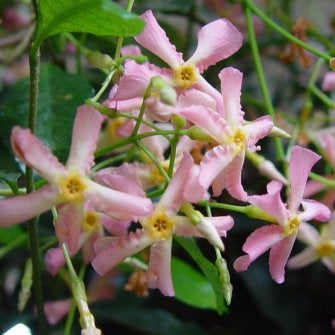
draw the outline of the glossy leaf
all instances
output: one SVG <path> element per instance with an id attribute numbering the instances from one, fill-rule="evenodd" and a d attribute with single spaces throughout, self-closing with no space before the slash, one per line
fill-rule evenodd
<path id="1" fill-rule="evenodd" d="M 215 294 L 216 300 L 216 309 L 219 314 L 223 314 L 227 309 L 224 300 L 224 291 L 222 285 L 217 268 L 206 258 L 204 256 L 196 243 L 194 239 L 178 237 L 174 239 L 187 251 L 187 252 L 197 264 L 200 268 L 212 286 Z"/>
<path id="2" fill-rule="evenodd" d="M 133 14 L 128 12 L 116 4 L 109 0 L 60 0 L 56 1 L 48 0 L 39 0 L 39 17 L 36 29 L 35 38 L 35 43 L 38 48 L 44 38 L 49 36 L 64 32 L 80 32 L 91 33 L 97 35 L 133 36 L 139 33 L 144 28 L 144 23 L 140 18 Z"/>
<path id="3" fill-rule="evenodd" d="M 213 289 L 211 285 L 204 275 L 197 271 L 191 266 L 185 262 L 181 260 L 176 258 L 172 258 L 171 267 L 172 265 L 172 274 L 173 284 L 175 292 L 175 298 L 185 303 L 194 307 L 208 309 L 212 309 L 216 310 L 216 300 L 215 295 Z"/>
<path id="4" fill-rule="evenodd" d="M 77 107 L 84 103 L 85 99 L 92 97 L 93 89 L 87 79 L 81 76 L 67 73 L 52 65 L 46 64 L 41 67 L 38 106 L 37 128 L 36 132 L 38 137 L 47 144 L 54 154 L 63 162 L 66 160 L 70 145 L 73 122 Z M 12 126 L 19 125 L 26 128 L 28 124 L 28 101 L 29 83 L 28 79 L 24 79 L 3 91 L 0 95 L 0 136 L 7 149 L 11 150 L 9 139 Z"/>

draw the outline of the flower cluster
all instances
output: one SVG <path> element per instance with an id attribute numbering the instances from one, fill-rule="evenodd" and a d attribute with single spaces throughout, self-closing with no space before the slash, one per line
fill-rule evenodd
<path id="1" fill-rule="evenodd" d="M 242 249 L 247 254 L 235 260 L 234 269 L 242 272 L 260 255 L 270 249 L 270 274 L 277 283 L 284 282 L 284 269 L 297 237 L 310 245 L 304 252 L 293 257 L 289 262 L 290 267 L 298 267 L 319 258 L 334 272 L 334 242 L 333 223 L 319 234 L 308 222 L 313 219 L 327 221 L 331 215 L 328 207 L 316 201 L 303 199 L 309 172 L 320 156 L 307 149 L 295 146 L 290 154 L 288 183 L 272 164 L 261 164 L 264 173 L 274 179 L 267 186 L 267 195 L 252 195 L 242 182 L 242 171 L 246 155 L 252 155 L 261 148 L 257 142 L 271 133 L 279 133 L 269 115 L 247 122 L 240 101 L 243 75 L 239 70 L 231 67 L 222 69 L 218 75 L 221 85 L 219 91 L 206 81 L 203 73 L 210 66 L 233 55 L 242 46 L 242 35 L 227 19 L 220 19 L 206 25 L 199 30 L 197 48 L 189 59 L 185 60 L 171 43 L 151 12 L 147 11 L 142 16 L 146 24 L 144 31 L 135 38 L 138 44 L 160 58 L 168 67 L 162 68 L 148 62 L 139 63 L 134 60 L 126 60 L 120 80 L 111 90 L 108 99 L 101 104 L 91 102 L 78 108 L 73 129 L 72 141 L 67 162 L 64 166 L 38 138 L 27 129 L 16 127 L 12 130 L 11 141 L 13 150 L 18 159 L 31 168 L 47 182 L 33 193 L 0 199 L 0 226 L 7 226 L 28 220 L 53 208 L 55 231 L 60 244 L 65 244 L 71 257 L 81 249 L 85 260 L 100 274 L 104 275 L 130 256 L 150 247 L 147 275 L 148 288 L 157 288 L 165 295 L 174 296 L 170 265 L 173 236 L 203 237 L 218 250 L 225 250 L 221 239 L 234 224 L 232 216 L 205 216 L 193 207 L 202 200 L 209 201 L 212 197 L 219 197 L 224 189 L 236 200 L 250 204 L 259 211 L 259 218 L 272 223 L 255 230 L 247 239 Z M 60 248 L 52 248 L 47 251 L 45 258 L 48 271 L 54 275 L 66 263 Z M 123 155 L 128 161 L 118 166 L 95 165 L 94 156 L 99 142 L 99 151 L 107 160 L 115 155 Z M 122 49 L 123 55 L 136 57 L 140 52 L 139 46 L 129 46 Z M 281 189 L 286 183 L 289 191 L 287 204 L 281 200 Z"/>

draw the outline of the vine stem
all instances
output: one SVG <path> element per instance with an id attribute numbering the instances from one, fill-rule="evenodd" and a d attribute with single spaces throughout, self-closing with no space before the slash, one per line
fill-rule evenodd
<path id="1" fill-rule="evenodd" d="M 328 62 L 333 58 L 329 56 L 329 55 L 321 51 L 316 49 L 308 44 L 299 39 L 280 26 L 272 20 L 262 11 L 249 0 L 243 0 L 243 2 L 245 6 L 245 8 L 248 8 L 259 17 L 269 26 L 287 39 L 292 42 L 298 45 L 317 56 L 322 58 Z"/>
<path id="2" fill-rule="evenodd" d="M 41 271 L 39 253 L 38 228 L 38 218 L 33 218 L 28 223 L 28 227 L 30 247 L 33 269 L 33 282 L 35 302 L 37 310 L 38 322 L 40 334 L 46 334 L 46 325 L 44 312 L 43 299 L 41 276 Z M 30 76 L 29 106 L 28 125 L 30 130 L 34 135 L 36 128 L 36 123 L 38 99 L 39 74 L 40 68 L 40 59 L 39 48 L 33 43 L 29 54 Z M 32 193 L 35 189 L 33 178 L 33 172 L 30 167 L 26 166 L 26 185 L 27 193 Z"/>
<path id="3" fill-rule="evenodd" d="M 251 15 L 251 8 L 250 10 L 251 5 L 249 1 L 245 0 L 244 3 L 244 12 L 245 14 L 248 33 L 250 45 L 255 67 L 257 74 L 261 90 L 266 107 L 268 113 L 275 121 L 276 115 L 270 96 L 267 86 L 263 69 L 261 61 L 257 43 Z M 275 143 L 277 158 L 284 162 L 285 157 L 282 143 L 279 138 L 275 138 Z"/>

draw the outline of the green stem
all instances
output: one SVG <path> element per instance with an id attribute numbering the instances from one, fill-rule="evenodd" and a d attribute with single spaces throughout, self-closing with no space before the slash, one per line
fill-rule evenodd
<path id="1" fill-rule="evenodd" d="M 329 108 L 335 108 L 335 102 L 319 89 L 317 87 L 313 86 L 309 87 L 309 90 L 323 102 Z"/>
<path id="2" fill-rule="evenodd" d="M 114 69 L 110 71 L 108 75 L 105 79 L 102 85 L 102 86 L 95 96 L 90 100 L 93 102 L 97 102 L 102 95 L 105 91 L 106 89 L 109 85 L 116 71 L 115 67 Z"/>
<path id="3" fill-rule="evenodd" d="M 290 41 L 300 46 L 306 50 L 307 50 L 317 56 L 322 58 L 328 62 L 331 60 L 331 57 L 327 54 L 321 51 L 314 48 L 308 44 L 299 39 L 280 26 L 272 20 L 262 11 L 249 0 L 243 0 L 243 2 L 246 8 L 250 8 L 252 12 L 253 12 L 259 17 L 269 26 Z"/>
<path id="4" fill-rule="evenodd" d="M 168 174 L 165 171 L 158 160 L 157 159 L 145 145 L 139 141 L 136 141 L 136 145 L 144 152 L 155 165 L 161 174 L 164 178 L 167 184 L 170 182 L 170 178 Z"/>
<path id="5" fill-rule="evenodd" d="M 310 178 L 314 180 L 318 181 L 325 185 L 330 187 L 335 188 L 335 181 L 324 177 L 317 174 L 313 172 L 310 172 L 309 175 Z"/>
<path id="6" fill-rule="evenodd" d="M 34 296 L 37 310 L 39 329 L 41 334 L 46 334 L 46 326 L 43 303 L 42 285 L 41 278 L 41 271 L 39 253 L 38 228 L 38 218 L 34 218 L 28 222 L 28 228 L 30 244 L 30 249 L 33 267 Z M 39 71 L 40 61 L 39 48 L 33 43 L 29 54 L 30 76 L 29 108 L 29 113 L 28 118 L 29 128 L 34 135 L 36 128 L 37 107 L 38 101 Z M 27 166 L 26 169 L 26 183 L 27 193 L 30 193 L 34 191 L 33 172 L 31 168 Z"/>
<path id="7" fill-rule="evenodd" d="M 169 165 L 168 174 L 170 178 L 172 177 L 175 163 L 176 156 L 176 152 L 177 144 L 179 139 L 179 135 L 177 133 L 172 139 L 170 142 L 170 156 Z"/>
<path id="8" fill-rule="evenodd" d="M 127 154 L 123 153 L 114 157 L 109 158 L 101 162 L 96 164 L 91 170 L 91 173 L 93 173 L 105 167 L 114 163 L 125 159 L 126 155 Z"/>
<path id="9" fill-rule="evenodd" d="M 232 211 L 246 214 L 247 210 L 247 207 L 245 206 L 241 206 L 231 205 L 227 204 L 210 202 L 202 200 L 199 202 L 198 203 L 199 205 L 212 208 L 216 208 L 230 210 Z"/>
<path id="10" fill-rule="evenodd" d="M 268 114 L 271 115 L 274 120 L 276 120 L 276 115 L 270 96 L 267 86 L 263 69 L 261 62 L 257 43 L 254 29 L 251 15 L 250 6 L 250 1 L 246 0 L 244 2 L 244 9 L 246 20 L 251 51 L 252 53 L 255 66 L 261 90 L 266 107 Z M 285 157 L 282 143 L 279 138 L 275 138 L 275 144 L 277 156 L 278 160 L 284 161 L 284 157 Z"/>

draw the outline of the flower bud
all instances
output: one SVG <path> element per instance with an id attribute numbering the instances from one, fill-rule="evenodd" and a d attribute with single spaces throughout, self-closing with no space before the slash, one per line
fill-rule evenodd
<path id="1" fill-rule="evenodd" d="M 187 122 L 185 118 L 182 116 L 177 114 L 173 114 L 171 118 L 171 120 L 173 124 L 177 129 L 183 129 Z"/>
<path id="2" fill-rule="evenodd" d="M 277 223 L 277 220 L 264 211 L 258 207 L 253 205 L 249 205 L 244 208 L 246 209 L 244 213 L 245 213 L 248 217 L 262 220 L 270 222 Z"/>
<path id="3" fill-rule="evenodd" d="M 222 251 L 224 251 L 224 245 L 220 236 L 215 227 L 210 220 L 206 219 L 207 218 L 202 218 L 198 224 L 196 226 L 197 230 L 201 233 L 201 235 L 205 238 L 214 246 L 218 248 Z"/>
<path id="4" fill-rule="evenodd" d="M 86 56 L 87 59 L 91 66 L 92 66 L 99 69 L 110 69 L 114 66 L 114 62 L 112 58 L 109 55 L 100 53 L 99 51 L 90 51 Z"/>
<path id="5" fill-rule="evenodd" d="M 285 131 L 278 127 L 274 126 L 268 135 L 268 136 L 275 137 L 280 137 L 286 139 L 292 138 L 290 137 L 292 136 Z"/>
<path id="6" fill-rule="evenodd" d="M 162 77 L 158 76 L 155 76 L 151 78 L 152 91 L 153 93 L 157 92 L 159 96 L 159 99 L 164 103 L 168 105 L 174 106 L 176 104 L 177 96 L 176 92 L 173 87 L 170 86 Z"/>
<path id="7" fill-rule="evenodd" d="M 227 305 L 230 305 L 232 296 L 233 287 L 230 282 L 230 276 L 228 268 L 225 259 L 221 257 L 216 260 L 215 265 L 218 270 L 219 274 L 220 282 L 221 282 L 224 296 Z"/>
<path id="8" fill-rule="evenodd" d="M 329 66 L 332 71 L 335 71 L 335 57 L 332 57 L 329 62 Z"/>
<path id="9" fill-rule="evenodd" d="M 213 138 L 211 137 L 201 129 L 200 128 L 196 126 L 193 126 L 189 128 L 187 134 L 192 140 L 197 140 L 207 142 L 212 142 L 213 140 Z"/>

